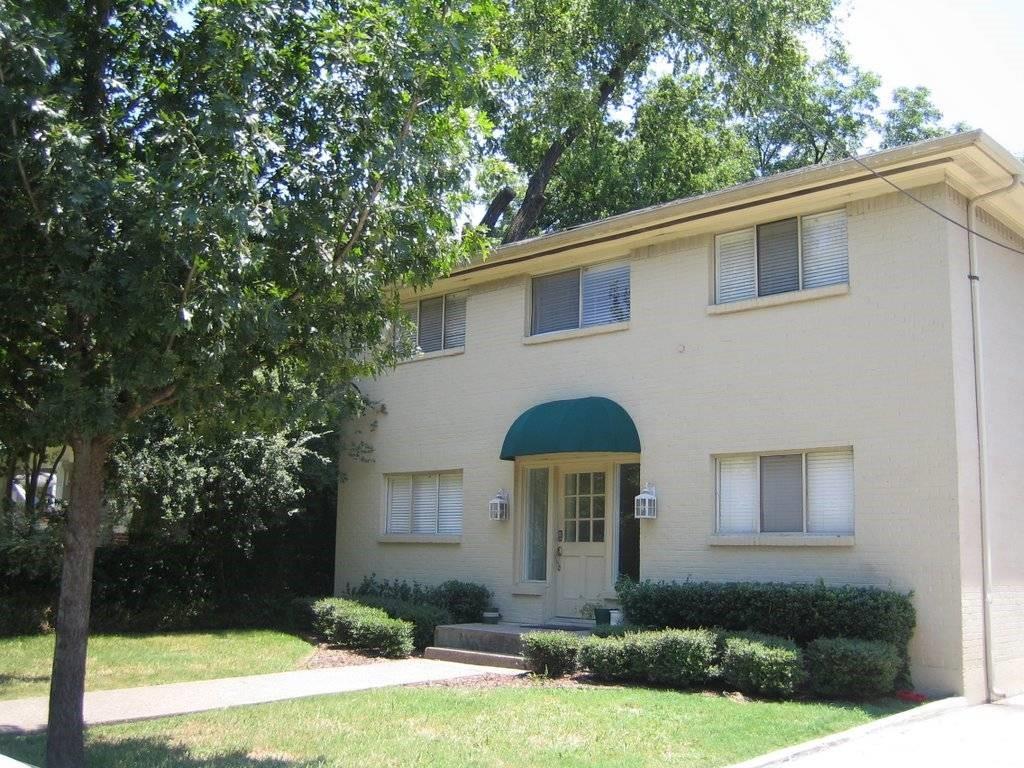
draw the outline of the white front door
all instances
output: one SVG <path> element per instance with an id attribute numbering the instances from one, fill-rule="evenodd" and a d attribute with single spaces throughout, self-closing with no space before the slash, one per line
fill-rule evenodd
<path id="1" fill-rule="evenodd" d="M 601 603 L 601 594 L 607 591 L 608 574 L 607 570 L 608 544 L 611 538 L 611 475 L 606 467 L 571 467 L 561 472 L 556 507 L 556 615 L 566 617 L 579 617 L 587 603 Z"/>

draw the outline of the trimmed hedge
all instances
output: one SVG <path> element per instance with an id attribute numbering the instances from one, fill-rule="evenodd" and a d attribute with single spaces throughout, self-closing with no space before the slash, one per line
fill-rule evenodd
<path id="1" fill-rule="evenodd" d="M 523 654 L 529 669 L 536 674 L 551 677 L 561 677 L 576 671 L 578 667 L 578 656 L 584 639 L 576 633 L 560 631 L 548 631 L 524 634 L 521 639 Z"/>
<path id="2" fill-rule="evenodd" d="M 407 657 L 413 650 L 413 625 L 407 621 L 391 618 L 383 610 L 341 598 L 326 598 L 314 601 L 310 606 L 312 629 L 323 640 L 343 647 L 394 658 Z"/>
<path id="3" fill-rule="evenodd" d="M 584 642 L 579 653 L 579 665 L 601 679 L 625 681 L 640 681 L 683 688 L 705 684 L 715 675 L 718 650 L 717 634 L 709 630 L 694 629 L 629 633 L 605 638 L 591 637 Z"/>
<path id="4" fill-rule="evenodd" d="M 814 693 L 828 697 L 873 697 L 891 693 L 904 663 L 895 645 L 889 642 L 841 638 L 819 638 L 808 644 L 805 651 L 806 663 L 810 678 L 810 687 Z"/>
<path id="5" fill-rule="evenodd" d="M 482 622 L 483 614 L 491 604 L 492 594 L 488 588 L 480 584 L 455 580 L 450 580 L 433 587 L 403 580 L 378 580 L 375 575 L 363 578 L 362 582 L 355 588 L 350 587 L 346 590 L 350 597 L 361 600 L 365 597 L 376 597 L 394 599 L 409 603 L 434 605 L 444 609 L 450 614 L 451 621 L 457 623 Z"/>
<path id="6" fill-rule="evenodd" d="M 718 627 L 727 630 L 748 630 L 792 639 L 801 646 L 819 637 L 846 637 L 885 641 L 895 644 L 904 656 L 915 625 L 915 612 L 909 594 L 869 587 L 840 586 L 776 583 L 647 582 L 623 582 L 617 587 L 628 622 L 645 626 L 680 628 Z"/>
<path id="7" fill-rule="evenodd" d="M 739 633 L 722 636 L 721 669 L 721 678 L 731 687 L 746 694 L 779 698 L 792 696 L 806 678 L 801 651 L 793 642 L 777 637 L 755 633 Z"/>
<path id="8" fill-rule="evenodd" d="M 433 644 L 436 626 L 451 623 L 452 618 L 446 609 L 430 604 L 409 602 L 382 596 L 367 595 L 356 598 L 358 603 L 381 609 L 392 618 L 404 620 L 413 624 L 413 642 L 416 649 L 421 650 Z"/>

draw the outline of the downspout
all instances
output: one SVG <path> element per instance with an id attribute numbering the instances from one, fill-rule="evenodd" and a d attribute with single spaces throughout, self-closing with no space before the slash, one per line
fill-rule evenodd
<path id="1" fill-rule="evenodd" d="M 976 213 L 978 204 L 1015 189 L 1021 182 L 1022 176 L 1015 174 L 1008 185 L 982 194 L 968 200 L 967 209 L 968 247 L 973 360 L 979 479 L 979 508 L 982 567 L 983 642 L 986 701 L 990 702 L 1005 697 L 1005 693 L 995 688 L 992 639 L 991 594 L 992 580 L 991 547 L 988 512 L 987 431 L 984 402 L 985 381 L 984 377 L 981 330 L 981 307 L 979 291 L 980 278 L 977 261 L 976 226 Z"/>

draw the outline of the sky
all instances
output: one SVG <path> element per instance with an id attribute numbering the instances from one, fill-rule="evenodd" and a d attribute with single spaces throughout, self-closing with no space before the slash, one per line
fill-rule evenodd
<path id="1" fill-rule="evenodd" d="M 882 79 L 882 105 L 887 107 L 890 90 L 900 85 L 928 87 L 947 124 L 962 121 L 983 130 L 1017 155 L 1024 154 L 1024 0 L 844 0 L 840 8 L 840 29 L 844 33 L 852 59 L 860 68 L 876 72 Z"/>

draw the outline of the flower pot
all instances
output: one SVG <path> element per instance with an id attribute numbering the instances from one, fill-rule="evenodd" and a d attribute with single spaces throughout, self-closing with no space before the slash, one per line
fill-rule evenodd
<path id="1" fill-rule="evenodd" d="M 620 609 L 610 609 L 610 624 L 617 626 L 624 624 L 624 612 Z"/>
<path id="2" fill-rule="evenodd" d="M 482 614 L 483 622 L 487 624 L 497 624 L 500 622 L 501 616 L 500 612 L 492 611 L 494 612 L 485 612 Z"/>
<path id="3" fill-rule="evenodd" d="M 609 625 L 611 622 L 611 610 L 607 608 L 594 608 L 594 617 L 597 625 Z"/>

